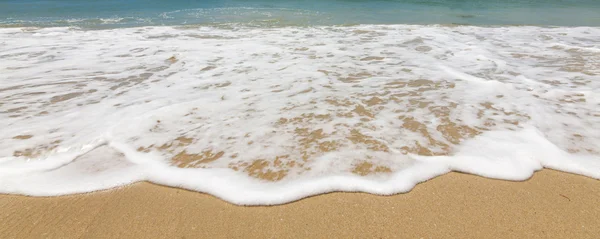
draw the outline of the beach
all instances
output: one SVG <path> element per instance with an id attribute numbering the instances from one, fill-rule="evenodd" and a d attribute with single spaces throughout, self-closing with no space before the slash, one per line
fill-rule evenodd
<path id="1" fill-rule="evenodd" d="M 450 173 L 418 185 L 409 193 L 390 196 L 380 196 L 361 193 L 333 193 L 316 196 L 283 205 L 266 207 L 260 206 L 248 207 L 236 206 L 206 194 L 160 186 L 143 182 L 117 189 L 84 194 L 44 198 L 7 195 L 0 196 L 1 214 L 0 238 L 246 238 L 595 238 L 600 232 L 600 208 L 595 206 L 600 204 L 600 180 L 549 170 L 542 170 L 525 182 L 514 182 L 489 179 L 461 173 Z"/>
<path id="2" fill-rule="evenodd" d="M 504 238 L 593 238 L 600 234 L 600 50 L 600 1 L 594 0 L 465 1 L 461 0 L 317 0 L 295 1 L 251 0 L 128 0 L 76 1 L 6 0 L 0 2 L 0 238 Z"/>

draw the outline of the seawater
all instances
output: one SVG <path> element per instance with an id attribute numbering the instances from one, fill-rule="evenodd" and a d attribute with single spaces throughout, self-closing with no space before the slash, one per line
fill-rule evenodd
<path id="1" fill-rule="evenodd" d="M 386 195 L 409 191 L 418 183 L 453 170 L 506 180 L 527 180 L 535 171 L 546 167 L 600 179 L 600 33 L 594 1 L 168 1 L 4 1 L 0 3 L 0 179 L 1 193 L 47 196 L 89 192 L 145 181 L 209 193 L 233 203 L 247 205 L 280 204 L 331 191 L 358 191 Z"/>
<path id="2" fill-rule="evenodd" d="M 295 0 L 173 0 L 169 1 L 155 0 L 107 0 L 103 1 L 79 0 L 5 0 L 0 2 L 0 25 L 9 26 L 75 26 L 91 28 L 104 28 L 163 25 L 234 23 L 251 23 L 263 26 L 272 25 L 308 25 L 373 24 L 457 24 L 480 25 L 541 25 L 564 26 L 600 26 L 600 2 L 593 0 Z"/>

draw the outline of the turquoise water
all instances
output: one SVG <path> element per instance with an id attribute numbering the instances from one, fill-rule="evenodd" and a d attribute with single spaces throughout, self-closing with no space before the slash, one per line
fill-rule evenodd
<path id="1" fill-rule="evenodd" d="M 2 0 L 0 4 L 0 24 L 4 26 L 20 27 L 25 26 L 74 26 L 92 28 L 105 28 L 158 25 L 205 24 L 236 23 L 267 25 L 329 25 L 352 24 L 456 24 L 479 25 L 531 25 L 554 26 L 600 26 L 600 1 L 596 0 L 374 0 L 196 0 L 106 0 L 102 1 L 80 0 Z"/>

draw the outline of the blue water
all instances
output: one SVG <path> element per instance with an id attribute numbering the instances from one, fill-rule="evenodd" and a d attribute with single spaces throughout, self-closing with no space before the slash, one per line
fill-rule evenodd
<path id="1" fill-rule="evenodd" d="M 74 26 L 92 28 L 103 28 L 157 25 L 208 24 L 236 23 L 266 25 L 328 25 L 351 24 L 458 24 L 481 25 L 532 25 L 555 26 L 600 26 L 600 0 L 168 0 L 44 0 L 0 0 L 0 26 Z"/>

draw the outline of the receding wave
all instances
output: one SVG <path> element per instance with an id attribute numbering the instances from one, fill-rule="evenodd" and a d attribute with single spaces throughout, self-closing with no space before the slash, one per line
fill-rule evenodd
<path id="1" fill-rule="evenodd" d="M 0 192 L 44 196 L 87 192 L 111 188 L 139 181 L 145 181 L 209 193 L 236 204 L 280 204 L 316 194 L 334 191 L 359 191 L 385 195 L 409 191 L 417 183 L 451 171 L 458 171 L 507 180 L 524 180 L 543 167 L 600 178 L 600 40 L 600 28 L 587 27 L 569 28 L 373 25 L 341 27 L 298 27 L 258 28 L 230 25 L 226 27 L 148 27 L 87 31 L 70 28 L 0 28 L 1 89 L 0 94 Z"/>

